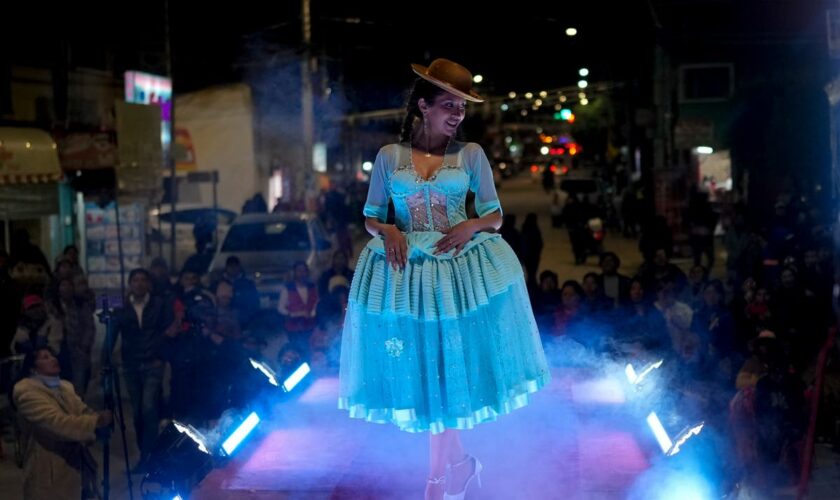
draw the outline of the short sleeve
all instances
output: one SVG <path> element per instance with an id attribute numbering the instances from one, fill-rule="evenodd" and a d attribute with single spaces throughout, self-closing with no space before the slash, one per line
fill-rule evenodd
<path id="1" fill-rule="evenodd" d="M 475 195 L 475 209 L 480 218 L 495 211 L 503 212 L 501 207 L 495 187 L 492 169 L 488 159 L 482 148 L 476 144 L 473 154 L 468 155 L 470 163 L 469 167 L 470 181 L 470 189 Z"/>
<path id="2" fill-rule="evenodd" d="M 385 148 L 381 148 L 376 157 L 371 175 L 369 189 L 367 199 L 363 211 L 364 216 L 376 218 L 380 222 L 385 223 L 387 218 L 388 204 L 389 197 L 386 180 L 387 157 Z"/>

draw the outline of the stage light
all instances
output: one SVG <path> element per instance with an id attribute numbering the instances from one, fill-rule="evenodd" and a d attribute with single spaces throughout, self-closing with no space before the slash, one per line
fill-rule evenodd
<path id="1" fill-rule="evenodd" d="M 674 444 L 667 454 L 669 456 L 673 456 L 680 452 L 682 445 L 692 437 L 698 435 L 704 427 L 704 422 L 700 422 L 700 423 L 687 427 L 682 431 L 680 433 L 674 441 Z"/>
<path id="2" fill-rule="evenodd" d="M 681 431 L 673 441 L 671 440 L 655 412 L 651 412 L 647 418 L 647 422 L 653 433 L 663 453 L 667 456 L 673 456 L 679 453 L 682 447 L 690 438 L 699 434 L 705 425 L 702 421 L 693 425 L 689 425 Z"/>
<path id="3" fill-rule="evenodd" d="M 208 444 L 207 438 L 201 433 L 191 426 L 180 422 L 172 421 L 156 439 L 149 454 L 143 461 L 141 465 L 145 471 L 145 476 L 143 481 L 144 485 L 158 484 L 171 495 L 176 495 L 190 490 L 192 485 L 197 484 L 212 468 L 213 457 L 211 453 L 214 447 Z M 176 489 L 171 486 L 177 482 L 180 486 Z M 174 498 L 169 495 L 160 498 Z"/>
<path id="4" fill-rule="evenodd" d="M 287 392 L 292 391 L 297 384 L 308 374 L 309 374 L 311 370 L 308 364 L 304 362 L 284 381 L 283 385 L 283 389 Z"/>
<path id="5" fill-rule="evenodd" d="M 653 433 L 663 453 L 667 453 L 672 447 L 673 443 L 661 423 L 661 422 L 655 412 L 651 412 L 647 418 L 647 422 Z"/>
<path id="6" fill-rule="evenodd" d="M 276 387 L 279 387 L 276 374 L 268 365 L 262 362 L 254 360 L 253 358 L 248 358 L 252 366 L 253 367 L 263 373 L 271 384 Z"/>
<path id="7" fill-rule="evenodd" d="M 197 444 L 199 451 L 210 455 L 207 438 L 200 432 L 191 425 L 182 423 L 173 419 L 172 423 L 177 430 L 182 434 L 185 434 L 193 440 Z"/>
<path id="8" fill-rule="evenodd" d="M 259 416 L 253 411 L 234 431 L 222 444 L 222 448 L 228 456 L 230 455 L 253 430 L 259 424 L 260 420 Z"/>
<path id="9" fill-rule="evenodd" d="M 663 364 L 663 360 L 658 360 L 660 361 L 650 363 L 643 368 L 641 372 L 638 375 L 632 365 L 628 363 L 625 369 L 625 372 L 629 382 L 632 384 L 636 385 L 640 384 L 645 377 L 652 371 L 658 368 Z"/>

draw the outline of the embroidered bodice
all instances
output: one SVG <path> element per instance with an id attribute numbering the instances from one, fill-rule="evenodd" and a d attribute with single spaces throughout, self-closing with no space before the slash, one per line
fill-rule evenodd
<path id="1" fill-rule="evenodd" d="M 403 232 L 430 231 L 444 231 L 468 218 L 465 203 L 468 191 L 475 193 L 475 204 L 477 215 L 482 216 L 501 209 L 495 188 L 491 167 L 483 149 L 475 143 L 464 143 L 452 141 L 444 156 L 442 164 L 427 180 L 417 174 L 411 158 L 411 149 L 408 143 L 392 144 L 384 147 L 379 151 L 372 171 L 367 201 L 364 208 L 364 216 L 377 218 L 381 223 L 386 221 L 389 199 L 393 202 L 395 213 L 395 224 Z"/>

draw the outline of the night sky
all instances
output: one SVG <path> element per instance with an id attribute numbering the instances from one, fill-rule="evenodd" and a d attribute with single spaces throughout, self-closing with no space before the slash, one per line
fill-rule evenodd
<path id="1" fill-rule="evenodd" d="M 781 47 L 813 53 L 815 47 L 825 50 L 825 10 L 830 0 L 648 0 L 567 2 L 521 1 L 490 7 L 489 3 L 428 0 L 421 2 L 312 0 L 313 51 L 327 62 L 331 78 L 355 90 L 353 107 L 364 110 L 395 105 L 396 95 L 413 81 L 409 63 L 427 63 L 437 57 L 448 57 L 485 76 L 483 93 L 500 95 L 512 90 L 523 92 L 576 84 L 578 67 L 589 67 L 591 81 L 626 81 L 649 75 L 656 24 L 664 27 L 660 34 L 669 46 L 692 44 L 703 47 L 697 60 L 724 60 L 732 46 Z M 164 1 L 160 0 L 138 4 L 93 0 L 82 5 L 19 3 L 4 8 L 2 36 L 5 55 L 13 64 L 48 65 L 61 51 L 61 40 L 67 41 L 73 65 L 165 72 L 164 49 Z M 176 93 L 245 79 L 254 69 L 293 59 L 301 50 L 300 1 L 240 0 L 212 8 L 210 3 L 170 0 L 171 42 Z M 565 37 L 564 30 L 573 25 L 580 33 L 574 38 Z M 103 56 L 100 47 L 109 47 L 111 56 Z"/>

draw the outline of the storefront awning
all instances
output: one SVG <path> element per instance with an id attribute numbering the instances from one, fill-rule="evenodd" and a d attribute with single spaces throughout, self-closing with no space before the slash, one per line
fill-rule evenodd
<path id="1" fill-rule="evenodd" d="M 0 127 L 0 185 L 24 185 L 54 183 L 61 179 L 63 175 L 60 166 L 58 157 L 57 146 L 48 133 L 42 130 L 30 128 Z"/>

